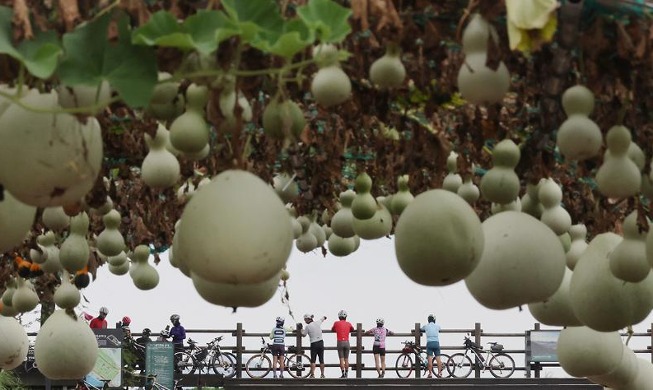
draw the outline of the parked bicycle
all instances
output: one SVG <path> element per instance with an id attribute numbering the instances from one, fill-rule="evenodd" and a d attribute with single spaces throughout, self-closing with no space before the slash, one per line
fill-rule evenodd
<path id="1" fill-rule="evenodd" d="M 187 350 L 175 352 L 174 357 L 177 372 L 183 374 L 192 374 L 198 369 L 200 373 L 211 368 L 216 374 L 221 375 L 225 378 L 235 377 L 237 360 L 235 356 L 231 353 L 222 351 L 219 342 L 223 339 L 223 335 L 215 338 L 204 347 L 200 347 L 197 342 L 189 338 L 187 341 L 189 346 Z"/>
<path id="2" fill-rule="evenodd" d="M 496 342 L 487 342 L 490 346 L 490 350 L 485 350 L 486 354 L 483 357 L 483 347 L 472 341 L 469 336 L 465 336 L 464 341 L 465 352 L 452 354 L 446 365 L 447 369 L 452 376 L 458 378 L 465 378 L 469 376 L 473 368 L 479 367 L 483 372 L 488 369 L 493 376 L 497 378 L 507 378 L 511 376 L 515 369 L 515 363 L 513 358 L 509 355 L 502 351 L 504 346 Z"/>
<path id="3" fill-rule="evenodd" d="M 428 376 L 428 357 L 425 349 L 415 344 L 415 342 L 409 340 L 401 343 L 405 345 L 396 361 L 395 368 L 397 375 L 401 378 L 406 378 L 410 377 L 414 370 L 418 367 L 422 373 L 421 376 L 424 377 Z M 442 377 L 450 377 L 449 371 L 445 369 L 446 363 L 449 359 L 449 355 L 445 354 L 440 354 L 441 363 L 443 368 L 442 373 Z M 431 374 L 437 376 L 437 364 L 434 357 L 432 370 Z M 419 366 L 414 365 L 415 361 L 419 362 Z"/>
<path id="4" fill-rule="evenodd" d="M 271 372 L 272 368 L 272 363 L 269 354 L 271 357 L 271 345 L 261 336 L 262 347 L 260 352 L 250 358 L 247 362 L 245 366 L 246 373 L 252 378 L 258 379 L 263 378 Z M 303 353 L 293 353 L 291 356 L 286 355 L 284 362 L 285 370 L 294 378 L 307 378 L 310 373 L 310 360 L 309 356 Z M 294 346 L 289 346 L 288 351 L 292 353 Z"/>

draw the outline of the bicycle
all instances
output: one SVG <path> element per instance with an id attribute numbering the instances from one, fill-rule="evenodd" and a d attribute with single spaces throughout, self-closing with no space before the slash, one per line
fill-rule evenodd
<path id="1" fill-rule="evenodd" d="M 222 352 L 219 342 L 223 339 L 223 336 L 218 336 L 208 343 L 206 347 L 200 347 L 196 341 L 188 339 L 189 350 L 175 352 L 174 357 L 177 372 L 184 374 L 192 374 L 199 369 L 200 373 L 205 369 L 211 368 L 215 373 L 225 378 L 230 378 L 236 375 L 236 357 L 232 353 L 226 352 Z"/>
<path id="2" fill-rule="evenodd" d="M 108 386 L 111 380 L 112 379 L 98 379 L 104 384 L 102 385 L 96 385 L 90 382 L 85 378 L 83 378 L 77 382 L 77 387 L 76 385 L 75 390 L 105 390 L 109 388 Z"/>
<path id="3" fill-rule="evenodd" d="M 486 350 L 486 357 L 483 356 L 483 347 L 475 343 L 466 335 L 464 341 L 465 352 L 453 354 L 448 360 L 446 366 L 451 376 L 458 378 L 465 378 L 469 376 L 473 368 L 478 366 L 483 372 L 488 369 L 493 376 L 497 378 L 507 378 L 511 376 L 515 369 L 515 363 L 513 358 L 504 352 L 502 352 L 504 346 L 496 342 L 488 342 L 490 349 Z M 474 357 L 475 362 L 473 364 L 470 354 Z"/>
<path id="4" fill-rule="evenodd" d="M 398 377 L 403 378 L 408 378 L 416 368 L 414 357 L 419 363 L 420 370 L 422 371 L 422 377 L 426 377 L 428 374 L 428 357 L 424 348 L 417 345 L 412 341 L 408 340 L 409 341 L 402 342 L 405 346 L 396 361 L 395 368 Z M 443 368 L 442 373 L 445 378 L 451 376 L 444 367 L 449 359 L 449 355 L 445 354 L 440 354 L 441 363 Z M 431 374 L 437 376 L 437 364 L 434 358 Z"/>
<path id="5" fill-rule="evenodd" d="M 263 336 L 261 337 L 262 345 L 261 352 L 249 358 L 245 366 L 246 373 L 252 378 L 257 379 L 264 378 L 272 369 L 272 363 L 269 355 L 271 355 L 271 344 L 267 343 Z M 310 373 L 310 358 L 305 353 L 294 353 L 290 356 L 286 356 L 284 360 L 285 370 L 294 378 L 307 378 Z M 291 352 L 294 347 L 289 346 L 287 351 Z"/>
<path id="6" fill-rule="evenodd" d="M 173 379 L 173 384 L 172 388 L 168 388 L 168 387 L 158 382 L 156 378 L 158 374 L 146 374 L 148 375 L 141 374 L 137 374 L 133 372 L 131 374 L 135 377 L 139 377 L 144 379 L 144 386 L 139 387 L 139 389 L 150 390 L 180 390 L 183 388 L 178 385 L 181 379 Z"/>

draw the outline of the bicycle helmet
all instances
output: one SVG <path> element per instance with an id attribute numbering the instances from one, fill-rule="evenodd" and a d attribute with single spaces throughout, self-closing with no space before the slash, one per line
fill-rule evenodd
<path id="1" fill-rule="evenodd" d="M 144 328 L 142 332 L 143 335 L 145 336 L 149 336 L 151 334 L 151 330 L 148 328 Z"/>
<path id="2" fill-rule="evenodd" d="M 101 307 L 99 311 L 100 315 L 101 314 L 107 315 L 108 313 L 108 309 L 105 307 Z"/>
<path id="3" fill-rule="evenodd" d="M 339 318 L 341 317 L 346 318 L 347 316 L 347 312 L 345 310 L 341 310 L 338 312 L 338 316 Z"/>
<path id="4" fill-rule="evenodd" d="M 283 324 L 285 321 L 286 320 L 282 317 L 278 317 L 277 316 L 276 321 L 279 324 Z"/>
<path id="5" fill-rule="evenodd" d="M 130 325 L 131 321 L 130 317 L 126 316 L 125 315 L 122 319 L 122 324 L 123 326 L 127 326 Z"/>
<path id="6" fill-rule="evenodd" d="M 429 314 L 428 318 L 428 322 L 435 322 L 436 318 L 434 314 Z"/>
<path id="7" fill-rule="evenodd" d="M 383 325 L 384 323 L 384 319 L 379 317 L 379 318 L 376 319 L 376 323 L 379 324 Z"/>
<path id="8" fill-rule="evenodd" d="M 304 317 L 302 317 L 306 320 L 307 319 L 313 319 L 314 317 L 314 315 L 312 314 L 304 314 Z"/>
<path id="9" fill-rule="evenodd" d="M 175 322 L 180 320 L 180 316 L 178 314 L 174 314 L 170 316 L 170 321 Z"/>

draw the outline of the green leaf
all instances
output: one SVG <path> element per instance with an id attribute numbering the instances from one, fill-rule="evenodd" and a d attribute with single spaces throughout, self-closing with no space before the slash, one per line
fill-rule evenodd
<path id="1" fill-rule="evenodd" d="M 259 35 L 258 39 L 251 43 L 252 46 L 271 54 L 287 58 L 291 58 L 296 54 L 314 42 L 315 37 L 305 24 L 299 18 L 285 23 L 281 34 L 271 33 L 263 33 Z"/>
<path id="2" fill-rule="evenodd" d="M 155 13 L 146 24 L 135 30 L 131 41 L 135 44 L 141 44 L 151 46 L 158 46 L 175 47 L 184 50 L 193 50 L 193 43 L 190 35 L 184 32 L 181 25 L 177 21 L 175 17 L 169 12 L 161 10 Z"/>
<path id="3" fill-rule="evenodd" d="M 238 34 L 238 29 L 231 22 L 223 12 L 219 11 L 201 11 L 189 17 L 185 20 L 183 25 L 186 30 L 191 36 L 194 44 L 194 48 L 201 53 L 208 54 L 216 50 L 219 43 L 233 36 Z"/>
<path id="4" fill-rule="evenodd" d="M 2 6 L 0 8 L 0 53 L 7 54 L 14 58 L 19 59 L 20 55 L 13 45 L 12 40 L 12 28 L 11 21 L 13 17 L 13 12 L 11 8 Z"/>
<path id="5" fill-rule="evenodd" d="M 240 34 L 247 43 L 252 42 L 256 40 L 258 35 L 262 33 L 273 34 L 282 34 L 284 21 L 275 0 L 223 0 L 222 3 L 229 17 L 240 30 Z"/>
<path id="6" fill-rule="evenodd" d="M 297 13 L 307 26 L 314 32 L 321 42 L 336 43 L 344 40 L 351 30 L 348 20 L 351 14 L 351 10 L 347 8 L 343 7 L 331 0 L 309 0 L 307 4 L 298 8 Z"/>

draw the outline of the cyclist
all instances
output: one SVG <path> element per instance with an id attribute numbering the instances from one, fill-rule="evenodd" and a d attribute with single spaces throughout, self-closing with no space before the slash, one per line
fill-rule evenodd
<path id="1" fill-rule="evenodd" d="M 107 322 L 106 317 L 108 313 L 108 309 L 105 307 L 101 307 L 99 311 L 99 313 L 98 317 L 94 318 L 90 321 L 90 328 L 93 329 L 106 329 L 108 326 Z"/>
<path id="2" fill-rule="evenodd" d="M 374 335 L 373 352 L 375 360 L 375 365 L 379 379 L 384 377 L 386 367 L 385 358 L 386 351 L 385 344 L 386 336 L 395 334 L 393 332 L 384 327 L 384 318 L 376 318 L 376 327 L 369 330 L 364 333 L 367 335 Z"/>
<path id="3" fill-rule="evenodd" d="M 170 316 L 170 320 L 173 326 L 170 330 L 169 337 L 172 337 L 172 341 L 175 348 L 175 352 L 179 351 L 183 351 L 183 343 L 186 336 L 185 328 L 180 324 L 180 317 L 177 313 Z"/>
<path id="4" fill-rule="evenodd" d="M 354 331 L 353 325 L 346 320 L 347 316 L 347 312 L 344 310 L 340 310 L 338 314 L 339 321 L 334 322 L 331 330 L 335 332 L 337 337 L 337 348 L 342 374 L 340 378 L 347 378 L 349 367 L 349 361 L 348 361 L 350 349 L 350 343 L 349 341 L 350 333 Z"/>
<path id="5" fill-rule="evenodd" d="M 289 327 L 284 327 L 285 319 L 282 317 L 277 317 L 275 326 L 270 333 L 269 338 L 273 340 L 271 347 L 271 351 L 273 358 L 272 365 L 273 377 L 277 379 L 276 367 L 279 367 L 279 378 L 283 378 L 285 349 L 285 339 L 287 332 L 291 332 L 294 330 Z"/>
<path id="6" fill-rule="evenodd" d="M 304 320 L 307 325 L 300 330 L 303 336 L 309 335 L 310 344 L 311 366 L 309 378 L 314 378 L 317 358 L 319 357 L 320 363 L 321 378 L 325 378 L 324 350 L 323 333 L 321 327 L 322 323 L 328 318 L 325 316 L 316 321 L 313 320 L 314 316 L 313 314 L 304 314 Z"/>
<path id="7" fill-rule="evenodd" d="M 440 355 L 441 353 L 439 339 L 439 332 L 441 328 L 436 322 L 436 318 L 434 314 L 429 314 L 427 319 L 428 323 L 420 328 L 421 332 L 425 333 L 427 339 L 426 346 L 428 362 L 428 378 L 432 378 L 433 364 L 433 356 L 435 356 L 438 368 L 438 372 L 437 376 L 441 378 L 442 366 Z"/>

